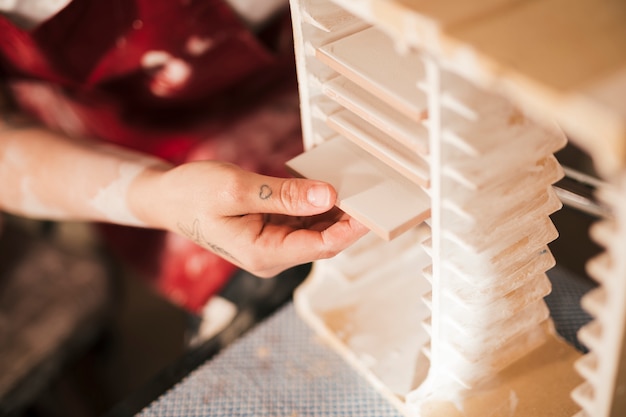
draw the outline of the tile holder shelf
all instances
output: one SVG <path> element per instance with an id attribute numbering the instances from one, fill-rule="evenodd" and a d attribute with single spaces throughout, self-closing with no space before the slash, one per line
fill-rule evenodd
<path id="1" fill-rule="evenodd" d="M 611 91 L 626 93 L 626 56 L 622 70 L 585 88 L 578 101 L 567 102 L 539 81 L 563 81 L 548 75 L 533 83 L 519 73 L 538 69 L 522 63 L 496 71 L 496 58 L 510 53 L 491 46 L 481 27 L 462 26 L 463 19 L 473 22 L 484 16 L 521 28 L 521 19 L 556 7 L 564 0 L 548 0 L 527 5 L 501 0 L 502 6 L 456 0 L 400 2 L 377 0 L 291 0 L 305 152 L 287 163 L 294 175 L 326 180 L 338 188 L 338 206 L 368 226 L 373 232 L 333 259 L 316 262 L 309 278 L 296 290 L 295 305 L 300 315 L 334 348 L 405 415 L 415 417 L 494 416 L 617 417 L 626 414 L 626 256 L 626 149 L 626 107 Z M 562 205 L 552 186 L 564 173 L 553 154 L 567 144 L 566 134 L 592 155 L 607 185 L 598 196 L 611 211 L 609 219 L 595 225 L 590 233 L 607 251 L 589 263 L 589 272 L 601 285 L 583 298 L 582 305 L 595 319 L 578 334 L 591 352 L 583 356 L 558 336 L 543 298 L 552 290 L 545 272 L 556 263 L 547 245 L 559 235 L 549 216 Z M 616 26 L 612 14 L 606 22 L 582 22 L 598 31 Z M 596 7 L 594 1 L 615 6 L 615 0 L 580 0 L 580 10 Z M 615 63 L 608 52 L 599 51 L 598 63 Z M 511 37 L 506 24 L 484 23 Z M 606 134 L 606 141 L 595 141 L 589 136 L 596 131 Z M 471 55 L 473 44 L 486 45 L 483 52 Z M 585 67 L 574 75 L 587 76 L 592 69 Z M 580 115 L 589 112 L 589 127 Z M 540 19 L 536 31 L 544 30 Z"/>

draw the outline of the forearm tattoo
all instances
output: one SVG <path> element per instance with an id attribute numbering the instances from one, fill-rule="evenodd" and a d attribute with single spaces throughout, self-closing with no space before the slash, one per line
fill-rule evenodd
<path id="1" fill-rule="evenodd" d="M 195 243 L 201 246 L 209 249 L 218 255 L 222 256 L 231 260 L 237 263 L 242 264 L 239 260 L 226 250 L 223 248 L 207 240 L 201 230 L 199 219 L 195 219 L 192 225 L 190 226 L 183 225 L 182 223 L 177 223 L 177 227 L 178 227 L 182 234 L 191 240 Z"/>
<path id="2" fill-rule="evenodd" d="M 229 252 L 223 248 L 213 243 L 206 239 L 201 229 L 199 219 L 195 219 L 190 227 L 179 222 L 177 226 L 181 233 L 195 243 L 214 252 L 219 255 L 234 261 L 235 262 L 241 264 L 239 260 Z M 273 192 L 270 186 L 266 184 L 262 184 L 259 190 L 259 199 L 266 200 L 271 197 Z"/>

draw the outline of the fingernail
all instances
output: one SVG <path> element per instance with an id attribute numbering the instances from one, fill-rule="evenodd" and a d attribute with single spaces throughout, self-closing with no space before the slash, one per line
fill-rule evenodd
<path id="1" fill-rule="evenodd" d="M 309 188 L 307 192 L 307 196 L 308 202 L 314 206 L 319 207 L 327 207 L 330 202 L 330 193 L 327 186 L 321 185 L 316 185 Z"/>

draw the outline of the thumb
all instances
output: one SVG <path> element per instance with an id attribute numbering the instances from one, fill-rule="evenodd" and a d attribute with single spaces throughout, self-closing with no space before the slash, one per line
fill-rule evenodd
<path id="1" fill-rule="evenodd" d="M 296 178 L 278 178 L 259 175 L 255 175 L 256 179 L 250 182 L 253 189 L 248 194 L 251 198 L 247 204 L 248 213 L 262 213 L 283 214 L 293 216 L 308 216 L 323 213 L 331 209 L 335 204 L 337 195 L 335 190 L 330 184 L 315 180 Z"/>

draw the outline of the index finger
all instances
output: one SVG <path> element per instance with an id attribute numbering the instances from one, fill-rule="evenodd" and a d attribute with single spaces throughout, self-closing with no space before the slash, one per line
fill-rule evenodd
<path id="1" fill-rule="evenodd" d="M 347 217 L 334 223 L 324 230 L 300 229 L 292 231 L 283 236 L 282 241 L 278 242 L 277 249 L 283 251 L 284 258 L 290 261 L 294 265 L 333 257 L 351 245 L 364 235 L 369 231 L 366 227 L 351 217 Z M 271 234 L 271 230 L 266 231 Z"/>

